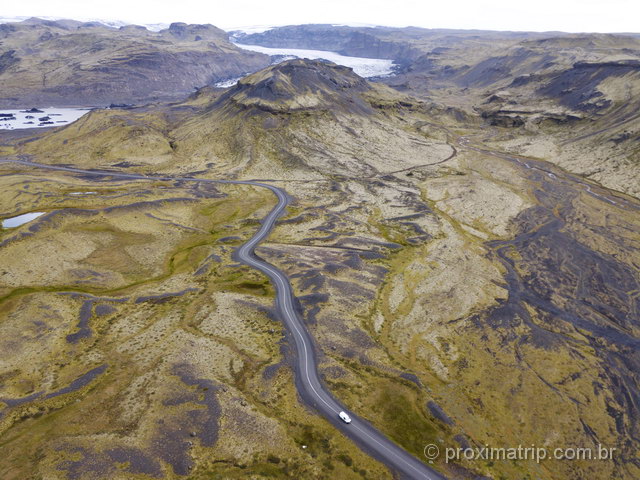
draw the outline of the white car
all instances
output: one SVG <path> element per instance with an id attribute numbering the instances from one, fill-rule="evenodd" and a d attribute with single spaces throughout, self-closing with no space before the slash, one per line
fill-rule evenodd
<path id="1" fill-rule="evenodd" d="M 349 415 L 346 412 L 342 411 L 340 413 L 339 411 L 339 416 L 344 422 L 348 424 L 351 423 L 351 419 Z"/>

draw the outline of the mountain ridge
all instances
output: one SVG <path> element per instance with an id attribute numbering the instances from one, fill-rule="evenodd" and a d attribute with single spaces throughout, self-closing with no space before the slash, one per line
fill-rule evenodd
<path id="1" fill-rule="evenodd" d="M 233 76 L 238 76 L 255 71 L 270 64 L 268 55 L 243 50 L 230 43 L 226 32 L 211 25 L 190 25 L 177 22 L 158 32 L 151 32 L 142 27 L 128 26 L 117 29 L 93 23 L 37 20 L 30 22 L 0 24 L 0 105 L 4 107 L 53 106 L 89 106 L 128 103 L 138 104 L 158 100 L 179 99 L 199 88 Z"/>

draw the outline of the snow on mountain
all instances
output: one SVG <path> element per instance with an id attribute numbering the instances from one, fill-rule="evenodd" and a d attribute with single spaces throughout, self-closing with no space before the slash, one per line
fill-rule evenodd
<path id="1" fill-rule="evenodd" d="M 284 48 L 273 48 L 254 45 L 250 45 L 235 43 L 235 45 L 241 48 L 262 53 L 267 54 L 273 57 L 282 57 L 277 60 L 296 58 L 322 59 L 352 68 L 356 74 L 366 78 L 371 77 L 384 76 L 393 74 L 394 64 L 392 60 L 355 57 L 341 55 L 335 52 L 319 50 Z"/>
<path id="2" fill-rule="evenodd" d="M 90 18 L 84 18 L 82 19 L 73 19 L 77 21 L 89 23 L 98 23 L 110 28 L 116 29 L 133 23 L 119 20 L 110 20 Z M 40 16 L 36 17 L 26 16 L 4 17 L 0 16 L 0 24 L 20 22 L 34 18 L 49 21 L 53 21 L 64 20 L 64 17 Z M 151 24 L 137 24 L 143 26 L 149 30 L 156 32 L 170 27 L 168 23 L 153 23 Z"/>

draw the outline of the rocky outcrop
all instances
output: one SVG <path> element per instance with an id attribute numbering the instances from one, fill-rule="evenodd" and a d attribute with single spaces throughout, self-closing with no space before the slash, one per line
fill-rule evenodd
<path id="1" fill-rule="evenodd" d="M 15 50 L 10 50 L 0 54 L 0 74 L 1 74 L 8 69 L 13 65 L 19 62 L 19 58 L 17 58 L 15 54 Z"/>
<path id="2" fill-rule="evenodd" d="M 220 105 L 231 104 L 246 109 L 255 109 L 278 113 L 306 110 L 329 110 L 333 112 L 346 111 L 353 113 L 371 113 L 372 105 L 363 98 L 362 94 L 371 90 L 371 86 L 365 80 L 354 73 L 352 69 L 328 62 L 307 60 L 292 60 L 281 63 L 240 80 L 237 85 L 221 96 L 216 103 Z"/>
<path id="3" fill-rule="evenodd" d="M 636 82 L 640 81 L 640 60 L 630 60 L 621 61 L 583 62 L 577 62 L 571 67 L 555 75 L 550 76 L 545 83 L 539 87 L 537 94 L 557 99 L 561 105 L 578 111 L 596 113 L 605 110 L 614 104 L 598 87 L 604 82 L 609 82 L 613 79 L 625 77 L 627 82 L 633 81 L 633 75 Z"/>
<path id="4" fill-rule="evenodd" d="M 509 128 L 520 127 L 525 124 L 525 120 L 521 115 L 517 114 L 498 111 L 486 111 L 481 114 L 482 118 L 486 120 L 489 125 Z"/>
<path id="5" fill-rule="evenodd" d="M 180 22 L 170 24 L 168 29 L 163 30 L 159 33 L 166 37 L 171 37 L 183 41 L 200 41 L 205 40 L 209 41 L 213 40 L 224 41 L 228 41 L 228 34 L 224 31 L 210 24 L 188 24 Z"/>

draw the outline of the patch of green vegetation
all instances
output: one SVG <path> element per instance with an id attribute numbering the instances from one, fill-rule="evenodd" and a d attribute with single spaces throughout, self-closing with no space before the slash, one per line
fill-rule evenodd
<path id="1" fill-rule="evenodd" d="M 248 272 L 243 269 L 223 269 L 218 274 L 216 281 L 219 291 L 228 291 L 240 293 L 247 293 L 251 295 L 266 296 L 270 296 L 274 294 L 273 287 L 267 277 L 253 271 Z M 247 279 L 248 273 L 252 280 Z"/>
<path id="2" fill-rule="evenodd" d="M 262 295 L 267 295 L 271 289 L 269 288 L 270 284 L 266 279 L 263 283 L 249 282 L 242 282 L 236 285 L 236 286 L 239 291 L 248 290 L 253 293 L 256 293 Z"/>
<path id="3" fill-rule="evenodd" d="M 418 457 L 422 455 L 424 446 L 435 442 L 438 432 L 431 422 L 426 419 L 423 405 L 417 405 L 415 397 L 411 397 L 397 388 L 389 388 L 382 392 L 377 403 L 380 410 L 380 416 L 385 425 L 384 431 L 388 433 L 391 438 Z"/>
<path id="4" fill-rule="evenodd" d="M 240 465 L 227 463 L 217 462 L 213 468 L 208 469 L 190 474 L 190 478 L 199 479 L 216 480 L 239 479 L 267 479 L 276 478 L 280 479 L 291 478 L 303 478 L 307 469 L 301 462 L 294 460 L 290 460 L 276 465 L 269 462 L 257 462 L 250 465 Z"/>
<path id="5" fill-rule="evenodd" d="M 347 403 L 357 407 L 363 416 L 370 419 L 375 425 L 396 442 L 412 453 L 420 458 L 425 445 L 435 442 L 437 437 L 449 437 L 450 433 L 442 430 L 431 421 L 426 414 L 426 404 L 428 400 L 422 389 L 410 381 L 393 375 L 369 365 L 363 365 L 354 360 L 337 357 L 337 361 L 350 370 L 361 380 L 357 383 L 326 379 L 330 389 Z"/>

